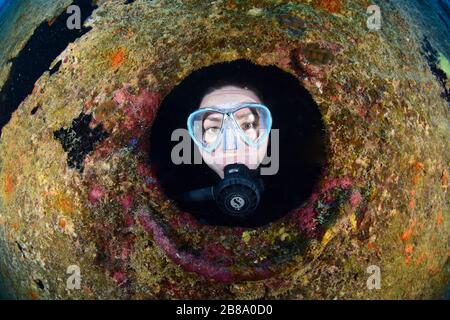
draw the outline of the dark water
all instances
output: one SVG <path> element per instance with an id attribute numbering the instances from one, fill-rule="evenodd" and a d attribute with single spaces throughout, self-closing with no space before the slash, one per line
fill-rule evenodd
<path id="1" fill-rule="evenodd" d="M 390 10 L 390 5 L 391 5 L 398 9 L 410 24 L 413 32 L 420 39 L 425 37 L 428 38 L 434 47 L 441 52 L 449 59 L 450 55 L 450 0 L 390 0 L 386 1 L 377 1 L 382 9 L 382 12 Z"/>
<path id="2" fill-rule="evenodd" d="M 0 300 L 11 299 L 12 299 L 12 296 L 7 289 L 7 286 L 4 279 L 3 278 L 2 274 L 0 272 Z M 0 227 L 0 239 L 4 237 L 4 232 L 1 226 Z M 4 242 L 0 240 L 0 245 L 3 245 L 4 243 Z M 1 260 L 1 256 L 0 258 Z"/>
<path id="3" fill-rule="evenodd" d="M 7 10 L 8 0 L 0 0 L 0 16 L 2 16 L 3 12 Z"/>
<path id="4" fill-rule="evenodd" d="M 0 283 L 0 300 L 5 300 L 12 299 L 12 297 L 4 287 L 2 284 L 3 283 Z M 1 281 L 1 277 L 0 280 Z"/>
<path id="5" fill-rule="evenodd" d="M 449 283 L 448 283 L 446 292 L 444 294 L 443 299 L 448 300 L 450 300 L 450 280 Z"/>
<path id="6" fill-rule="evenodd" d="M 14 20 L 14 16 L 20 8 L 20 1 L 6 0 L 0 0 L 0 33 L 4 34 L 5 35 L 10 31 L 12 26 L 11 21 Z"/>

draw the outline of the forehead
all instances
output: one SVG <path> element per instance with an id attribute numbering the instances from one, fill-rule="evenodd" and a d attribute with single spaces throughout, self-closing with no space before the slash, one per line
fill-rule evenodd
<path id="1" fill-rule="evenodd" d="M 241 103 L 261 103 L 260 99 L 256 95 L 253 91 L 245 89 L 232 86 L 228 86 L 213 91 L 210 93 L 204 96 L 200 105 L 200 108 L 207 108 L 212 106 L 223 109 L 226 109 L 230 107 L 230 105 Z"/>

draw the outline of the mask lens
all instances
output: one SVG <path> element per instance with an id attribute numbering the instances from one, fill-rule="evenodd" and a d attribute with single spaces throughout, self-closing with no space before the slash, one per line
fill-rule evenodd
<path id="1" fill-rule="evenodd" d="M 202 110 L 200 109 L 189 116 L 188 125 L 190 134 L 198 146 L 203 148 L 208 151 L 212 151 L 217 147 L 221 140 L 221 136 L 224 132 L 224 125 L 228 130 L 232 130 L 242 138 L 248 145 L 257 146 L 266 140 L 271 130 L 272 120 L 270 112 L 267 108 L 261 105 L 246 104 L 234 111 L 220 110 L 216 111 L 212 108 Z M 231 123 L 232 120 L 228 117 L 227 124 L 224 123 L 225 119 L 225 114 L 230 114 L 234 120 L 234 124 Z"/>
<path id="2" fill-rule="evenodd" d="M 253 106 L 248 106 L 238 110 L 234 113 L 234 117 L 241 130 L 245 137 L 247 141 L 253 144 L 257 144 L 262 142 L 267 136 L 270 130 L 270 115 L 267 110 L 261 107 Z"/>
<path id="3" fill-rule="evenodd" d="M 222 126 L 224 117 L 222 113 L 209 111 L 203 111 L 205 112 L 200 112 L 195 115 L 192 120 L 192 124 L 194 137 L 196 141 L 206 148 L 213 148 L 217 142 L 220 136 Z"/>

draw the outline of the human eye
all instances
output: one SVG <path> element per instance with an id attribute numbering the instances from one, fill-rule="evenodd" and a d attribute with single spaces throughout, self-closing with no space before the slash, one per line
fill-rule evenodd
<path id="1" fill-rule="evenodd" d="M 244 122 L 242 126 L 243 131 L 244 130 L 247 130 L 256 129 L 257 125 L 255 121 L 250 121 L 248 122 Z"/>
<path id="2" fill-rule="evenodd" d="M 205 128 L 203 136 L 203 139 L 206 144 L 211 144 L 215 142 L 217 138 L 220 133 L 220 127 L 216 126 L 209 126 Z"/>
<path id="3" fill-rule="evenodd" d="M 220 128 L 216 126 L 211 126 L 207 128 L 205 128 L 205 133 L 208 134 L 217 134 L 219 132 Z"/>

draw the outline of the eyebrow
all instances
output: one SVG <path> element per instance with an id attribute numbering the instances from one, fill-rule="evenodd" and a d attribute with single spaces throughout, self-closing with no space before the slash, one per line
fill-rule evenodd
<path id="1" fill-rule="evenodd" d="M 211 116 L 207 116 L 204 121 L 217 122 L 222 122 L 222 117 L 218 116 L 213 116 L 209 115 Z"/>
<path id="2" fill-rule="evenodd" d="M 236 117 L 237 120 L 241 120 L 242 118 L 247 117 L 250 115 L 253 115 L 254 117 L 255 118 L 251 121 L 260 121 L 260 114 L 254 110 L 249 109 L 248 112 L 245 113 Z"/>
<path id="3" fill-rule="evenodd" d="M 249 111 L 243 114 L 238 115 L 236 118 L 237 119 L 241 119 L 250 115 L 256 115 L 251 111 Z M 256 119 L 256 116 L 255 117 Z"/>

